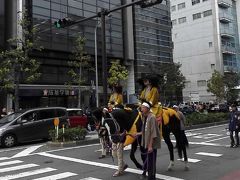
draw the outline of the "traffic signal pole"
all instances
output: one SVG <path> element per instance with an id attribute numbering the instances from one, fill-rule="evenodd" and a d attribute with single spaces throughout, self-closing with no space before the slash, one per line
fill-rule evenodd
<path id="1" fill-rule="evenodd" d="M 101 12 L 98 12 L 96 15 L 82 19 L 77 21 L 71 22 L 66 26 L 64 27 L 67 27 L 84 22 L 95 18 L 100 17 L 101 19 L 101 31 L 102 49 L 102 75 L 103 93 L 103 105 L 107 105 L 107 74 L 108 76 L 107 69 L 107 64 L 106 50 L 105 23 L 105 16 L 109 14 L 110 13 L 135 5 L 139 5 L 142 7 L 149 7 L 153 5 L 158 4 L 162 2 L 162 0 L 151 0 L 153 1 L 147 0 L 138 0 L 133 2 L 132 2 L 115 8 L 110 10 L 105 9 L 101 9 Z"/>

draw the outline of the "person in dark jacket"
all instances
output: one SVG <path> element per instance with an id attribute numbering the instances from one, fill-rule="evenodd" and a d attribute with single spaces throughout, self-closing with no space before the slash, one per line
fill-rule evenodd
<path id="1" fill-rule="evenodd" d="M 239 130 L 240 126 L 239 128 L 238 118 L 240 118 L 238 113 L 237 111 L 236 104 L 235 106 L 234 104 L 229 107 L 230 114 L 229 115 L 229 128 L 231 143 L 230 147 L 238 147 L 239 145 L 239 135 L 238 137 Z M 233 133 L 235 133 L 235 137 L 236 143 L 234 140 Z"/>

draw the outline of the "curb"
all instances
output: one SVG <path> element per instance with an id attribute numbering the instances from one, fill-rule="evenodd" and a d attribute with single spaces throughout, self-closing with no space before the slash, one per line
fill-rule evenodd
<path id="1" fill-rule="evenodd" d="M 221 121 L 219 122 L 207 123 L 195 125 L 190 126 L 186 126 L 185 129 L 188 130 L 201 128 L 208 127 L 212 126 L 225 124 L 229 122 L 227 121 Z"/>

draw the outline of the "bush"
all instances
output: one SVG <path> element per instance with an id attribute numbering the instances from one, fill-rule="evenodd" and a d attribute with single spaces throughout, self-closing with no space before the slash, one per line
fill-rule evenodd
<path id="1" fill-rule="evenodd" d="M 80 127 L 77 127 L 73 128 L 65 128 L 64 131 L 64 135 L 63 132 L 63 128 L 59 129 L 58 134 L 58 138 L 56 138 L 56 130 L 54 129 L 49 131 L 50 139 L 51 137 L 52 141 L 72 141 L 81 140 L 85 139 L 86 133 L 87 135 L 87 130 L 84 128 Z"/>
<path id="2" fill-rule="evenodd" d="M 186 115 L 186 126 L 197 125 L 197 124 L 212 123 L 216 122 L 225 121 L 228 119 L 228 113 L 210 113 L 206 114 L 195 112 L 194 113 Z"/>

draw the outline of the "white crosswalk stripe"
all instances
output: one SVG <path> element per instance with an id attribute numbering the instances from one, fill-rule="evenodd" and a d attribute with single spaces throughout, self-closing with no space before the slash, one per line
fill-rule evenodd
<path id="1" fill-rule="evenodd" d="M 41 169 L 40 169 L 29 171 L 16 174 L 9 175 L 3 176 L 0 177 L 0 180 L 8 180 L 20 178 L 31 176 L 45 173 L 57 170 L 53 168 L 43 168 Z"/>
<path id="2" fill-rule="evenodd" d="M 54 174 L 56 175 L 47 176 L 35 179 L 32 180 L 56 180 L 66 178 L 73 176 L 76 176 L 77 174 L 69 172 L 64 172 L 66 173 Z"/>
<path id="3" fill-rule="evenodd" d="M 198 159 L 196 159 L 188 158 L 188 162 L 192 163 L 196 163 L 202 161 Z M 179 161 L 183 161 L 183 159 L 178 159 Z"/>
<path id="4" fill-rule="evenodd" d="M 199 153 L 194 153 L 198 155 L 208 156 L 215 157 L 219 157 L 223 155 L 223 154 L 210 153 L 204 152 L 197 152 Z"/>
<path id="5" fill-rule="evenodd" d="M 25 169 L 40 166 L 36 164 L 26 164 L 24 165 L 15 166 L 11 167 L 3 168 L 0 169 L 0 173 L 2 173 L 12 171 Z"/>
<path id="6" fill-rule="evenodd" d="M 88 178 L 80 179 L 81 180 L 103 180 L 101 179 L 89 177 Z"/>
<path id="7" fill-rule="evenodd" d="M 12 161 L 2 162 L 1 161 L 0 166 L 3 166 L 15 164 L 22 163 L 22 161 L 18 160 L 14 160 Z"/>

